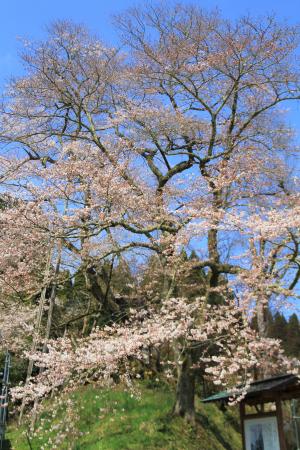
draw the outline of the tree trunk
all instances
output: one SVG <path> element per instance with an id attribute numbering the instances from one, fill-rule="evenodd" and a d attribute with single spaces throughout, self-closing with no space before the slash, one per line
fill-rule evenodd
<path id="1" fill-rule="evenodd" d="M 190 353 L 186 353 L 183 360 L 182 364 L 178 365 L 178 376 L 176 392 L 176 399 L 175 404 L 173 410 L 173 414 L 179 416 L 183 417 L 188 423 L 195 424 L 195 376 L 194 372 L 191 368 L 192 363 L 192 359 Z"/>
<path id="2" fill-rule="evenodd" d="M 86 269 L 84 274 L 85 276 L 86 288 L 91 294 L 94 299 L 98 302 L 101 307 L 102 313 L 114 314 L 119 312 L 119 307 L 115 300 L 111 289 L 108 283 L 105 290 L 101 284 L 101 280 L 105 285 L 103 278 L 102 281 L 99 274 L 94 266 L 91 266 Z"/>
<path id="3" fill-rule="evenodd" d="M 260 299 L 257 300 L 256 309 L 257 325 L 258 333 L 261 338 L 266 338 L 268 335 L 268 318 L 267 314 L 268 308 L 268 299 L 262 294 Z M 256 370 L 254 375 L 256 380 L 268 378 L 272 375 L 267 369 L 259 366 Z"/>
<path id="4" fill-rule="evenodd" d="M 34 328 L 33 337 L 31 345 L 31 352 L 33 353 L 36 351 L 38 343 L 41 337 L 40 335 L 41 331 L 42 320 L 45 309 L 46 303 L 46 297 L 47 289 L 49 281 L 51 260 L 53 252 L 53 246 L 51 246 L 49 251 L 45 268 L 44 279 L 44 286 L 41 292 L 39 302 Z M 34 363 L 33 359 L 29 358 L 25 383 L 25 387 L 29 382 L 33 371 Z M 20 409 L 18 421 L 19 425 L 21 424 L 26 404 L 24 397 Z"/>
<path id="5" fill-rule="evenodd" d="M 160 355 L 160 350 L 157 348 L 153 346 L 150 346 L 149 349 L 149 367 L 152 372 L 157 373 L 161 372 L 162 370 Z"/>
<path id="6" fill-rule="evenodd" d="M 262 293 L 260 300 L 257 300 L 256 311 L 257 321 L 257 325 L 259 336 L 264 338 L 267 337 L 268 325 L 268 319 L 267 315 L 268 309 L 268 299 L 265 298 Z"/>

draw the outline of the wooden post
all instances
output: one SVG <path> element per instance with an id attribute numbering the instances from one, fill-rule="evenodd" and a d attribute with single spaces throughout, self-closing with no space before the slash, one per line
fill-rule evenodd
<path id="1" fill-rule="evenodd" d="M 283 450 L 287 450 L 284 433 L 283 422 L 282 407 L 280 398 L 279 396 L 276 400 L 276 411 L 278 427 L 279 440 L 280 444 L 280 449 Z"/>
<path id="2" fill-rule="evenodd" d="M 240 414 L 241 430 L 242 438 L 243 450 L 246 450 L 245 435 L 244 431 L 244 427 L 245 409 L 245 404 L 243 400 L 240 403 Z"/>

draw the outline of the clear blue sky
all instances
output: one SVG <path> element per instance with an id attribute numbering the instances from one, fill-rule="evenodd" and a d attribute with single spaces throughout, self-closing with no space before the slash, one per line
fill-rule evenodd
<path id="1" fill-rule="evenodd" d="M 18 37 L 23 37 L 31 39 L 39 39 L 44 37 L 46 25 L 58 19 L 67 19 L 84 24 L 105 41 L 116 42 L 116 33 L 112 25 L 112 16 L 142 2 L 134 0 L 8 0 L 3 0 L 1 5 L 0 52 L 0 92 L 11 76 L 20 74 L 20 67 L 18 53 L 22 47 Z M 227 18 L 235 18 L 248 13 L 255 15 L 274 13 L 280 18 L 292 24 L 300 23 L 300 0 L 182 0 L 182 3 L 190 3 L 197 4 L 205 9 L 218 8 Z M 298 140 L 300 140 L 300 106 L 292 105 L 292 110 L 289 115 L 289 119 L 298 132 Z M 147 0 L 143 2 L 147 4 Z"/>
<path id="2" fill-rule="evenodd" d="M 150 3 L 146 0 L 21 0 L 0 0 L 1 4 L 0 29 L 0 93 L 11 76 L 20 74 L 21 68 L 18 54 L 22 46 L 19 38 L 40 39 L 44 37 L 46 26 L 57 19 L 67 19 L 79 23 L 83 23 L 105 41 L 115 43 L 117 39 L 117 34 L 112 24 L 112 16 L 123 11 L 132 6 Z M 292 24 L 300 23 L 300 0 L 169 0 L 161 0 L 163 2 L 170 3 L 178 1 L 187 4 L 192 3 L 207 9 L 218 8 L 225 17 L 234 19 L 238 17 L 249 13 L 256 16 L 273 13 L 280 19 Z M 300 142 L 300 105 L 289 104 L 290 110 L 289 119 L 291 123 L 297 130 L 297 141 Z M 158 0 L 153 0 L 155 4 Z"/>
<path id="3" fill-rule="evenodd" d="M 20 69 L 18 62 L 18 50 L 20 46 L 18 36 L 35 39 L 44 36 L 45 26 L 56 19 L 69 19 L 85 24 L 106 41 L 113 40 L 115 36 L 111 23 L 111 16 L 115 13 L 121 12 L 128 7 L 140 3 L 133 0 L 14 0 L 4 0 L 1 5 L 0 52 L 0 87 L 13 74 L 17 74 Z M 217 7 L 223 12 L 225 16 L 234 18 L 249 12 L 256 15 L 272 12 L 292 23 L 300 22 L 300 0 L 194 0 L 193 4 L 198 4 L 205 8 Z M 191 2 L 183 0 L 183 4 Z"/>

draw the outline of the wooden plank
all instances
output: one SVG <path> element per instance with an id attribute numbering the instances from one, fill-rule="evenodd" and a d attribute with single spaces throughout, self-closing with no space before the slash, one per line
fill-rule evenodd
<path id="1" fill-rule="evenodd" d="M 241 401 L 240 404 L 240 414 L 241 430 L 242 436 L 243 450 L 246 450 L 245 435 L 244 425 L 245 413 L 245 405 L 244 401 Z"/>
<path id="2" fill-rule="evenodd" d="M 245 412 L 244 419 L 251 419 L 267 417 L 277 416 L 276 411 L 272 411 L 268 412 L 260 413 L 254 414 L 256 413 L 250 414 L 246 414 Z"/>
<path id="3" fill-rule="evenodd" d="M 280 449 L 283 450 L 287 450 L 284 433 L 283 422 L 283 417 L 282 410 L 281 399 L 277 397 L 276 402 L 277 419 L 278 425 L 278 429 L 280 445 Z"/>

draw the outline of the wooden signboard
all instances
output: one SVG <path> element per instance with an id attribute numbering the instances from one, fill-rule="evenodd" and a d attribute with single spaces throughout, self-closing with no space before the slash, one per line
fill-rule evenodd
<path id="1" fill-rule="evenodd" d="M 240 403 L 240 414 L 243 446 L 243 450 L 290 450 L 290 444 L 287 444 L 290 440 L 286 434 L 285 423 L 286 420 L 283 416 L 282 403 L 294 399 L 300 399 L 300 377 L 293 374 L 283 374 L 278 376 L 255 381 L 248 387 L 243 399 Z M 203 400 L 203 402 L 221 402 L 225 404 L 233 397 L 230 391 L 225 391 L 211 396 Z M 291 437 L 298 442 L 298 437 L 297 425 L 294 424 L 295 432 Z M 234 389 L 236 393 L 240 387 L 239 386 Z"/>
<path id="2" fill-rule="evenodd" d="M 276 415 L 265 417 L 246 419 L 244 421 L 244 430 L 245 444 L 246 450 L 280 450 L 280 446 L 278 428 L 278 424 Z"/>

